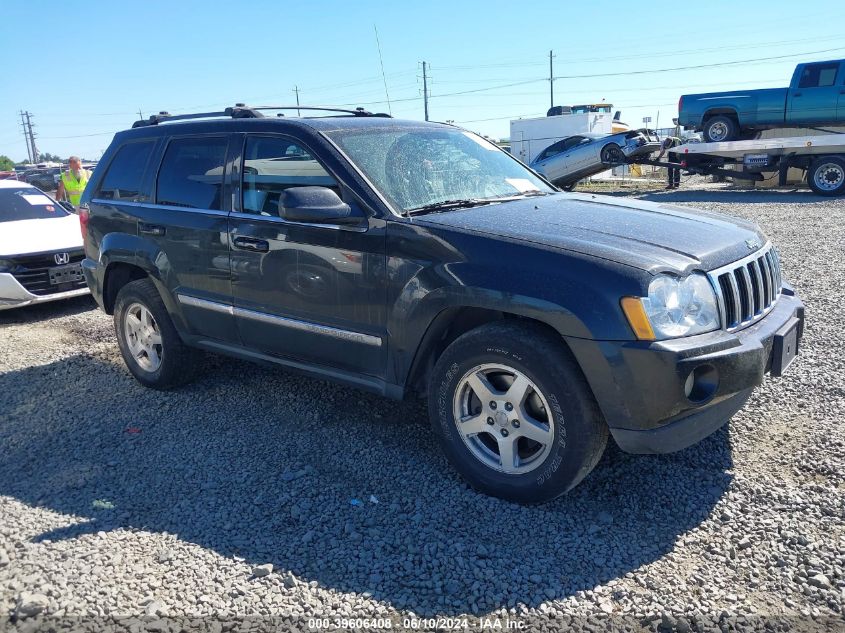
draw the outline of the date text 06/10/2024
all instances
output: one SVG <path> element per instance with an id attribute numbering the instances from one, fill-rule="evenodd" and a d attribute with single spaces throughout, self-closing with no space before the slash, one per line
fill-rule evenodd
<path id="1" fill-rule="evenodd" d="M 439 630 L 522 630 L 526 628 L 526 622 L 516 619 L 495 617 L 463 618 L 459 617 L 447 618 L 404 617 L 399 620 L 394 620 L 390 618 L 356 618 L 312 618 L 308 620 L 308 629 L 333 629 L 337 630 L 372 629 L 393 629 L 413 631 L 434 629 Z"/>

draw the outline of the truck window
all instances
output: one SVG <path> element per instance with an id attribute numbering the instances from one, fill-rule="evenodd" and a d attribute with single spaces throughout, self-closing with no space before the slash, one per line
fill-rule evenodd
<path id="1" fill-rule="evenodd" d="M 154 141 L 129 142 L 120 148 L 111 162 L 95 197 L 111 200 L 121 200 L 139 202 L 149 201 L 149 192 L 142 190 L 142 181 L 146 167 L 154 146 Z"/>
<path id="2" fill-rule="evenodd" d="M 810 64 L 804 67 L 799 84 L 799 88 L 822 87 L 827 87 L 835 85 L 839 62 L 834 63 Z"/>

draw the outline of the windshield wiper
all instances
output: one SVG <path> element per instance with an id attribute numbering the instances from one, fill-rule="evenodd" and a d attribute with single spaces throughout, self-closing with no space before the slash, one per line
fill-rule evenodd
<path id="1" fill-rule="evenodd" d="M 445 211 L 453 209 L 467 208 L 495 203 L 512 201 L 528 197 L 550 195 L 550 193 L 534 190 L 514 195 L 508 194 L 484 198 L 453 199 L 424 205 L 407 210 L 406 215 L 411 215 Z"/>
<path id="2" fill-rule="evenodd" d="M 456 199 L 427 204 L 407 210 L 407 215 L 421 214 L 448 210 L 452 209 L 467 208 L 485 204 L 489 204 L 496 200 L 492 199 L 466 198 L 468 199 Z"/>

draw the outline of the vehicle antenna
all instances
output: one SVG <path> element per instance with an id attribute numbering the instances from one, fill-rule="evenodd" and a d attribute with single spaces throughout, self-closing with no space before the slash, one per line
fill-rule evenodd
<path id="1" fill-rule="evenodd" d="M 384 85 L 386 97 L 388 108 L 388 113 L 392 115 L 392 110 L 388 90 L 385 73 L 384 70 L 382 54 L 376 25 L 374 23 L 374 29 L 381 69 Z"/>

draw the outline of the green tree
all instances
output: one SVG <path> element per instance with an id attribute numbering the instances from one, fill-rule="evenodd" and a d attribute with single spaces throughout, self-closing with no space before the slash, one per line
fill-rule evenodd
<path id="1" fill-rule="evenodd" d="M 14 166 L 14 162 L 10 158 L 5 155 L 0 155 L 0 171 L 9 171 L 13 170 Z"/>
<path id="2" fill-rule="evenodd" d="M 39 156 L 39 162 L 65 162 L 62 158 L 56 155 L 49 153 L 41 153 Z"/>

